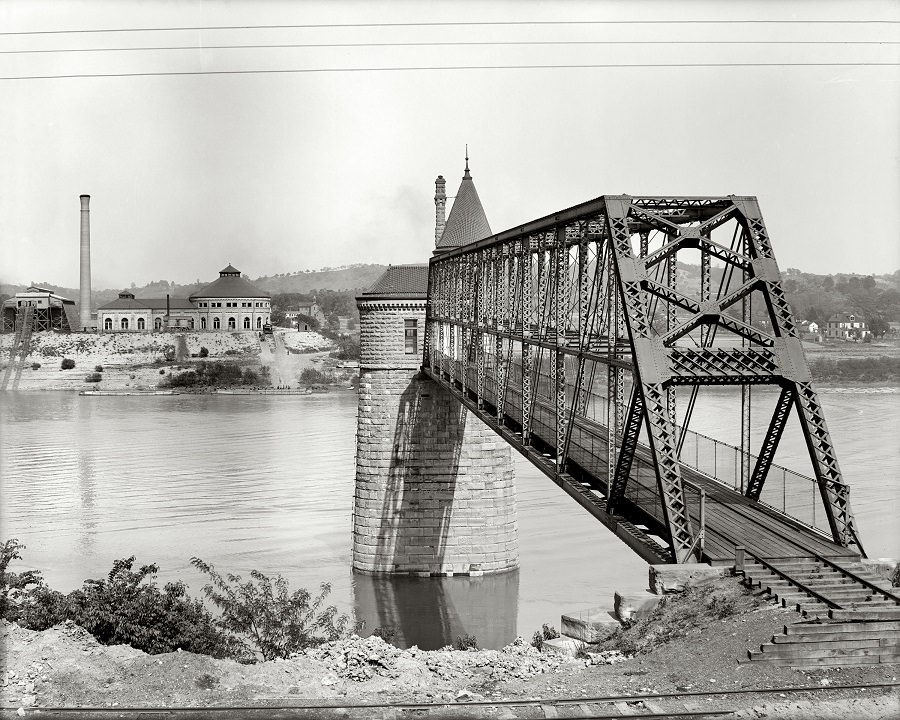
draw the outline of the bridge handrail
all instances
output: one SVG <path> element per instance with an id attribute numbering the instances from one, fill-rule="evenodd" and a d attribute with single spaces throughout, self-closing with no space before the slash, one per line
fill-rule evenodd
<path id="1" fill-rule="evenodd" d="M 739 448 L 726 442 L 699 432 L 693 430 L 687 429 L 686 434 L 696 436 L 731 449 L 743 454 Z M 815 484 L 816 480 L 795 470 L 779 465 L 775 463 L 771 463 L 769 468 L 781 470 L 809 481 Z M 829 480 L 829 484 L 838 486 L 849 487 L 849 485 L 841 481 Z M 752 453 L 745 453 L 753 460 L 758 460 L 758 456 Z M 685 431 L 683 426 L 676 424 L 676 428 L 680 431 Z M 690 464 L 685 462 L 679 458 L 679 461 L 685 464 Z"/>

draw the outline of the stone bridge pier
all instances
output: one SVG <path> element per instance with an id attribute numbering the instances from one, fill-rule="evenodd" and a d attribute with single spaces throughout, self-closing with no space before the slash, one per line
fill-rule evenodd
<path id="1" fill-rule="evenodd" d="M 405 574 L 422 576 L 479 575 L 501 572 L 518 568 L 518 537 L 513 465 L 509 446 L 438 384 L 420 372 L 424 336 L 427 283 L 427 265 L 391 266 L 375 286 L 357 299 L 360 314 L 361 348 L 355 489 L 353 519 L 353 569 L 371 574 Z"/>

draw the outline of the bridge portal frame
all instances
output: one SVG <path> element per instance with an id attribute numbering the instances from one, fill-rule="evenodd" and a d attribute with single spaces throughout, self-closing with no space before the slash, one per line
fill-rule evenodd
<path id="1" fill-rule="evenodd" d="M 742 488 L 747 498 L 758 501 L 790 412 L 796 409 L 833 541 L 863 551 L 855 526 L 848 493 L 811 378 L 757 200 L 751 196 L 699 197 L 639 197 L 606 195 L 457 249 L 438 254 L 430 260 L 423 370 L 462 394 L 485 420 L 524 453 L 538 441 L 533 430 L 537 386 L 543 381 L 552 396 L 553 438 L 543 438 L 541 450 L 551 458 L 557 482 L 566 473 L 573 427 L 584 411 L 592 387 L 603 384 L 596 368 L 606 369 L 607 507 L 610 514 L 622 505 L 642 427 L 651 453 L 673 562 L 698 560 L 701 529 L 692 527 L 678 455 L 700 385 L 740 385 L 742 389 Z M 761 384 L 782 388 L 752 471 L 749 465 L 750 386 Z M 678 288 L 677 252 L 700 252 L 700 286 L 695 298 Z M 677 387 L 691 388 L 682 431 L 675 420 Z M 518 375 L 519 420 L 508 414 L 511 377 Z M 736 226 L 730 245 L 713 239 L 712 232 L 727 223 Z M 715 343 L 718 330 L 741 343 L 737 348 Z M 764 310 L 766 328 L 752 322 L 752 307 Z M 713 291 L 711 263 L 721 269 L 718 292 Z"/>

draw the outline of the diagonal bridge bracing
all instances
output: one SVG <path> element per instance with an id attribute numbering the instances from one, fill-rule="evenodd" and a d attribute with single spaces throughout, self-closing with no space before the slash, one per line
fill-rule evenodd
<path id="1" fill-rule="evenodd" d="M 689 429 L 701 386 L 739 387 L 740 446 L 732 448 L 735 466 L 729 481 L 743 499 L 733 506 L 772 508 L 773 482 L 766 482 L 777 470 L 786 499 L 789 472 L 772 462 L 792 411 L 809 453 L 813 479 L 790 473 L 816 491 L 817 500 L 802 512 L 812 513 L 813 522 L 785 501 L 779 512 L 815 533 L 818 526 L 836 547 L 862 552 L 845 484 L 815 391 L 758 204 L 754 197 L 651 197 L 605 196 L 466 246 L 431 258 L 423 368 L 586 506 L 591 504 L 608 525 L 652 543 L 654 534 L 663 542 L 644 555 L 682 563 L 703 557 L 705 533 L 699 479 L 723 480 L 719 459 L 703 460 L 704 439 Z M 757 446 L 752 446 L 753 386 L 774 385 L 779 394 Z M 693 275 L 680 272 L 679 263 L 699 268 Z"/>

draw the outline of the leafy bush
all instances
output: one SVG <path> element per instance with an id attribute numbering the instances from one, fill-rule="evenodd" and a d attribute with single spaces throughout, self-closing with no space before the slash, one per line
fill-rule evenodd
<path id="1" fill-rule="evenodd" d="M 69 358 L 64 358 L 61 362 L 61 370 L 67 370 L 75 368 L 75 361 Z"/>
<path id="2" fill-rule="evenodd" d="M 96 383 L 102 381 L 102 375 L 97 372 L 87 374 L 85 378 L 85 382 L 90 383 Z"/>
<path id="3" fill-rule="evenodd" d="M 333 376 L 328 375 L 315 368 L 309 367 L 303 369 L 299 377 L 300 382 L 305 385 L 317 385 L 328 384 L 333 378 Z"/>
<path id="4" fill-rule="evenodd" d="M 371 636 L 381 638 L 384 642 L 391 643 L 396 634 L 395 628 L 388 626 L 380 626 L 375 628 L 371 634 Z"/>
<path id="5" fill-rule="evenodd" d="M 204 358 L 208 357 L 209 353 L 209 351 L 207 347 L 201 346 L 201 347 L 198 354 L 200 358 Z"/>
<path id="6" fill-rule="evenodd" d="M 41 363 L 37 362 L 33 362 L 31 366 L 32 371 L 33 370 L 37 370 L 41 368 Z"/>
<path id="7" fill-rule="evenodd" d="M 20 559 L 23 545 L 13 538 L 0 546 L 0 617 L 33 630 L 43 630 L 68 620 L 78 624 L 104 644 L 127 644 L 151 654 L 181 650 L 244 662 L 285 658 L 303 649 L 345 637 L 360 626 L 352 626 L 348 615 L 338 615 L 335 607 L 321 608 L 331 586 L 323 583 L 316 598 L 303 588 L 291 593 L 286 580 L 278 574 L 273 581 L 255 569 L 246 583 L 232 573 L 222 577 L 212 566 L 195 557 L 191 563 L 212 580 L 202 591 L 220 611 L 214 616 L 201 600 L 189 598 L 183 582 L 167 583 L 161 591 L 153 582 L 159 567 L 154 564 L 135 567 L 135 556 L 117 560 L 105 579 L 87 579 L 79 589 L 65 595 L 46 586 L 39 571 L 7 572 L 10 561 Z"/>
<path id="8" fill-rule="evenodd" d="M 269 369 L 263 366 L 258 372 L 250 368 L 242 369 L 240 365 L 236 363 L 213 361 L 200 361 L 193 369 L 171 375 L 160 384 L 165 387 L 186 387 L 205 386 L 209 387 L 222 386 L 269 384 Z"/>
<path id="9" fill-rule="evenodd" d="M 8 603 L 10 591 L 23 591 L 32 585 L 40 585 L 43 581 L 40 572 L 33 570 L 22 573 L 8 572 L 8 564 L 14 560 L 22 559 L 19 551 L 26 548 L 17 539 L 13 538 L 5 541 L 0 547 L 0 616 L 6 618 L 10 610 Z"/>
<path id="10" fill-rule="evenodd" d="M 560 633 L 553 626 L 546 624 L 542 624 L 542 630 L 535 632 L 532 638 L 531 645 L 541 651 L 545 640 L 560 638 Z"/>
<path id="11" fill-rule="evenodd" d="M 203 589 L 203 593 L 221 612 L 216 622 L 218 627 L 229 634 L 242 651 L 238 659 L 245 660 L 285 658 L 296 652 L 344 637 L 353 629 L 347 615 L 338 615 L 336 607 L 330 606 L 320 611 L 323 602 L 332 589 L 329 583 L 320 584 L 320 593 L 314 598 L 305 587 L 290 593 L 287 581 L 279 574 L 273 580 L 257 570 L 251 571 L 251 579 L 243 583 L 241 576 L 232 574 L 221 576 L 212 565 L 194 557 L 190 563 L 212 580 Z"/>
<path id="12" fill-rule="evenodd" d="M 889 579 L 891 583 L 892 587 L 900 587 L 900 565 L 898 565 L 894 570 Z"/>
<path id="13" fill-rule="evenodd" d="M 104 370 L 103 366 L 98 364 L 99 365 L 96 365 L 94 370 L 98 373 L 102 373 Z"/>
<path id="14" fill-rule="evenodd" d="M 234 656 L 239 649 L 229 635 L 219 630 L 212 615 L 201 601 L 188 598 L 185 585 L 180 582 L 167 584 L 161 593 L 152 580 L 159 568 L 155 565 L 141 566 L 137 571 L 133 570 L 135 556 L 114 561 L 112 570 L 105 579 L 84 581 L 83 587 L 66 595 L 46 587 L 39 571 L 28 571 L 18 575 L 5 570 L 9 560 L 21 558 L 19 551 L 25 547 L 13 538 L 0 547 L 0 566 L 3 584 L 2 615 L 7 620 L 33 630 L 43 630 L 66 621 L 72 621 L 85 629 L 103 644 L 127 644 L 151 654 L 170 652 L 180 649 L 222 658 Z M 17 591 L 14 602 L 8 596 L 10 590 Z"/>
<path id="15" fill-rule="evenodd" d="M 460 651 L 469 650 L 477 650 L 478 648 L 476 636 L 467 634 L 456 638 L 455 649 Z"/>

